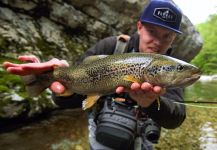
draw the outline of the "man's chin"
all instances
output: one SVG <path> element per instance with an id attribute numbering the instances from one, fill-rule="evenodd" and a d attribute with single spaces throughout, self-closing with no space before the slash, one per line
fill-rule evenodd
<path id="1" fill-rule="evenodd" d="M 148 48 L 147 51 L 149 53 L 159 53 L 159 49 L 155 48 Z"/>

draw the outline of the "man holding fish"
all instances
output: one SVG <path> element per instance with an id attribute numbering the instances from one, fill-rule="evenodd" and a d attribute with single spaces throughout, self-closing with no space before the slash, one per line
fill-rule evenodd
<path id="1" fill-rule="evenodd" d="M 54 92 L 53 97 L 54 101 L 61 107 L 80 107 L 83 100 L 83 109 L 92 108 L 88 110 L 89 133 L 89 141 L 91 149 L 152 149 L 152 143 L 145 137 L 137 131 L 131 131 L 136 135 L 120 137 L 125 134 L 125 129 L 118 134 L 118 131 L 122 130 L 122 125 L 126 124 L 124 128 L 128 128 L 127 124 L 129 120 L 119 125 L 119 121 L 125 120 L 117 113 L 128 112 L 126 118 L 132 118 L 137 129 L 139 123 L 143 123 L 150 119 L 154 126 L 172 129 L 179 127 L 184 121 L 186 114 L 185 107 L 172 102 L 183 102 L 183 86 L 191 84 L 199 78 L 199 72 L 197 68 L 191 65 L 164 55 L 169 55 L 168 48 L 169 50 L 177 34 L 181 34 L 180 27 L 182 15 L 181 11 L 174 3 L 169 0 L 151 0 L 145 7 L 137 24 L 137 32 L 129 37 L 125 35 L 119 36 L 114 36 L 103 39 L 86 51 L 84 55 L 78 61 L 79 65 L 76 71 L 72 72 L 74 79 L 77 74 L 81 79 L 81 74 L 74 72 L 85 72 L 84 76 L 88 75 L 88 79 L 83 78 L 76 84 L 84 85 L 81 89 L 86 85 L 94 80 L 98 80 L 102 76 L 107 78 L 101 82 L 95 82 L 91 85 L 93 89 L 95 83 L 103 88 L 107 85 L 112 86 L 107 82 L 114 83 L 118 83 L 113 89 L 113 95 L 110 91 L 102 94 L 96 92 L 89 93 L 88 88 L 86 93 L 69 86 L 63 80 L 70 78 L 70 76 L 58 77 L 48 83 L 51 90 Z M 42 63 L 34 56 L 21 56 L 17 59 L 24 62 L 30 62 L 25 64 L 15 64 L 5 61 L 4 66 L 7 71 L 11 73 L 23 76 L 33 74 L 37 76 L 49 71 L 53 71 L 58 66 L 60 68 L 69 66 L 65 60 L 53 59 L 47 62 Z M 107 106 L 107 102 L 109 107 L 111 106 L 115 117 L 110 117 L 104 125 L 100 122 Z M 135 54 L 119 54 L 111 55 L 117 52 L 120 43 L 126 43 L 122 53 L 127 53 L 138 52 Z M 136 74 L 141 71 L 142 66 L 145 69 L 146 77 L 136 78 L 140 75 L 134 75 L 132 72 Z M 139 53 L 144 53 L 145 61 L 141 63 L 137 64 Z M 109 80 L 108 76 L 115 76 L 116 74 L 119 77 L 114 80 Z M 134 114 L 126 111 L 130 106 L 130 110 L 136 110 Z M 30 84 L 25 79 L 25 83 L 28 87 Z M 146 118 L 144 122 L 141 121 L 141 118 Z M 119 63 L 125 64 L 122 67 Z M 118 79 L 124 82 L 116 81 Z M 60 74 L 61 70 L 56 73 Z M 95 109 L 98 105 L 100 108 Z M 124 66 L 127 69 L 123 70 Z M 111 66 L 109 69 L 107 66 Z M 131 71 L 129 68 L 133 68 Z M 119 75 L 123 73 L 123 76 Z M 113 133 L 117 131 L 117 134 Z"/>

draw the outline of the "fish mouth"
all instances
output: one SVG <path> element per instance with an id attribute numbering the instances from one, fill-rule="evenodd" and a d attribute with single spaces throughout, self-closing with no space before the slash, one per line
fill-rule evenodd
<path id="1" fill-rule="evenodd" d="M 201 72 L 200 71 L 196 73 L 191 76 L 190 77 L 183 80 L 183 84 L 185 87 L 190 85 L 197 81 L 200 77 L 201 76 Z M 188 84 L 185 84 L 186 83 Z"/>
<path id="2" fill-rule="evenodd" d="M 202 73 L 199 69 L 197 69 L 193 72 L 195 73 L 191 76 L 192 80 L 198 80 L 200 77 Z"/>
<path id="3" fill-rule="evenodd" d="M 201 75 L 202 74 L 194 74 L 194 76 L 193 74 L 189 80 L 193 82 L 199 79 Z"/>

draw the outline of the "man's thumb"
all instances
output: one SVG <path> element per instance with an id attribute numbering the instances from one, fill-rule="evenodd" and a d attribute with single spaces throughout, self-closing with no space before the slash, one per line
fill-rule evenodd
<path id="1" fill-rule="evenodd" d="M 65 89 L 65 87 L 59 82 L 56 81 L 52 83 L 50 87 L 50 88 L 53 92 L 57 94 L 61 94 L 64 93 Z"/>

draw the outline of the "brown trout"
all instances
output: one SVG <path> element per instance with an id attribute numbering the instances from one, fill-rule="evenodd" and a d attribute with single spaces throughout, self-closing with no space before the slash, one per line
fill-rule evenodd
<path id="1" fill-rule="evenodd" d="M 124 53 L 126 54 L 104 55 L 89 56 L 86 60 L 85 58 L 84 62 L 77 66 L 71 68 L 63 67 L 57 67 L 52 71 L 39 75 L 34 75 L 34 80 L 28 76 L 24 77 L 24 82 L 26 85 L 28 93 L 32 96 L 36 96 L 42 92 L 46 88 L 50 86 L 53 81 L 58 81 L 64 85 L 66 89 L 65 95 L 69 95 L 75 93 L 83 95 L 87 95 L 87 99 L 83 103 L 83 109 L 86 109 L 92 107 L 100 97 L 107 94 L 114 93 L 116 88 L 119 86 L 123 86 L 129 88 L 132 83 L 135 82 L 141 83 L 146 82 L 156 85 L 168 88 L 180 87 L 187 86 L 193 83 L 200 78 L 200 72 L 198 68 L 190 64 L 180 60 L 167 56 L 158 54 L 142 53 Z"/>

